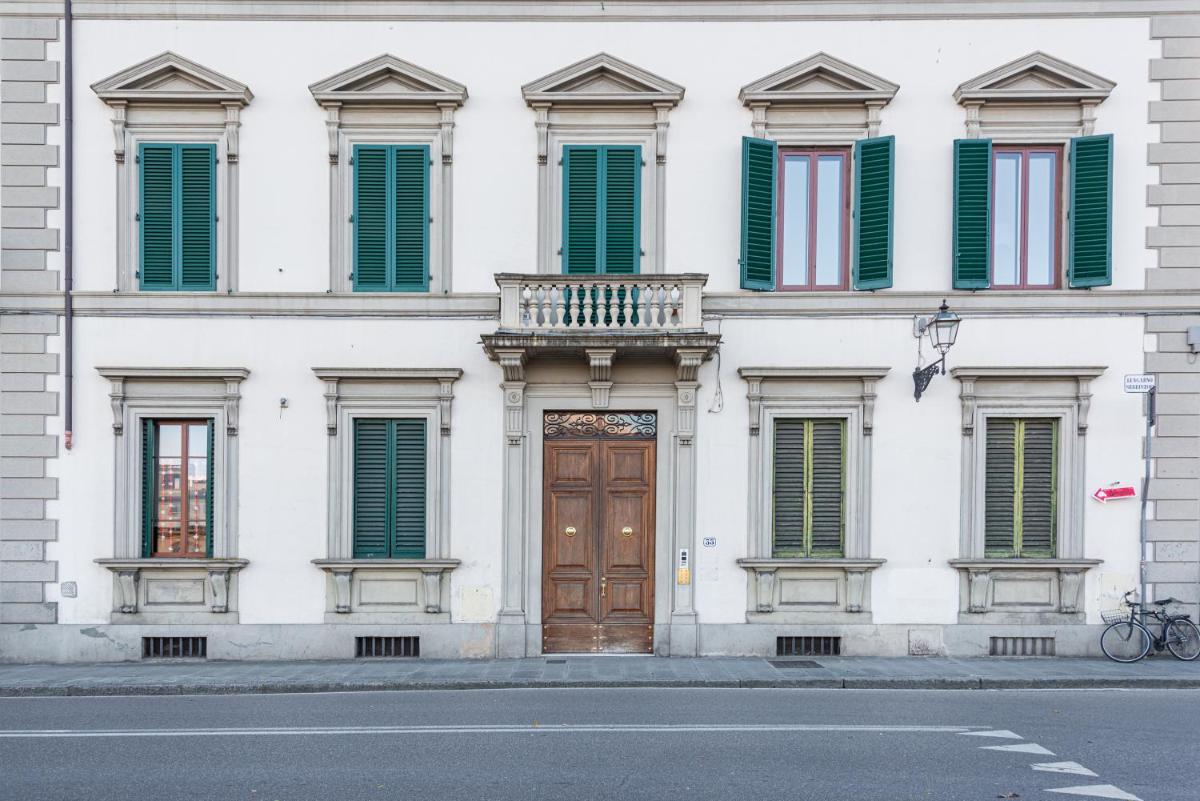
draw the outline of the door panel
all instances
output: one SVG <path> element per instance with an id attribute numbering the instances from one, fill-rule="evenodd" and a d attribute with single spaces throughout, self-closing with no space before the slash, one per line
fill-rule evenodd
<path id="1" fill-rule="evenodd" d="M 543 652 L 648 652 L 652 651 L 655 472 L 655 440 L 606 439 L 599 437 L 590 440 L 546 441 L 544 451 L 543 526 Z"/>

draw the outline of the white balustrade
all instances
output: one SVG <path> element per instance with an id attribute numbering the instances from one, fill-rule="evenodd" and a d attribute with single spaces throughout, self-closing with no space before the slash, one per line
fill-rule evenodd
<path id="1" fill-rule="evenodd" d="M 669 332 L 701 329 L 701 291 L 707 279 L 707 275 L 693 274 L 609 277 L 601 276 L 558 277 L 516 274 L 502 274 L 495 277 L 501 293 L 501 327 L 505 329 L 576 333 L 592 331 Z"/>

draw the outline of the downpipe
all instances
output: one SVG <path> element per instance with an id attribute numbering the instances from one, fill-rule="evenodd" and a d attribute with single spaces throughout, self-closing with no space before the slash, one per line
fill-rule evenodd
<path id="1" fill-rule="evenodd" d="M 64 96 L 64 185 L 63 189 L 64 221 L 63 243 L 64 265 L 64 445 L 68 451 L 73 445 L 73 285 L 73 83 L 72 0 L 64 0 L 64 65 L 63 74 Z"/>

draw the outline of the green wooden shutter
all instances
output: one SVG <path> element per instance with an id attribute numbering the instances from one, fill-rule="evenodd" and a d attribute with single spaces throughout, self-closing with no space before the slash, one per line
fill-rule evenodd
<path id="1" fill-rule="evenodd" d="M 428 191 L 429 149 L 426 145 L 416 146 L 393 146 L 390 153 L 394 163 L 392 171 L 394 179 L 393 223 L 394 241 L 392 250 L 394 258 L 392 288 L 398 291 L 427 291 L 429 279 L 429 195 Z"/>
<path id="2" fill-rule="evenodd" d="M 991 139 L 961 139 L 954 142 L 953 217 L 953 285 L 955 289 L 983 289 L 990 287 L 992 148 Z"/>
<path id="3" fill-rule="evenodd" d="M 854 149 L 855 201 L 853 251 L 854 262 L 853 273 L 854 288 L 858 290 L 871 290 L 891 287 L 893 282 L 893 226 L 895 137 L 888 136 L 855 141 Z"/>
<path id="4" fill-rule="evenodd" d="M 1057 509 L 1057 419 L 1027 419 L 1020 421 L 1019 477 L 1021 482 L 1018 555 L 1025 557 L 1050 557 L 1054 556 Z"/>
<path id="5" fill-rule="evenodd" d="M 563 272 L 567 274 L 596 274 L 601 272 L 600 257 L 600 175 L 601 161 L 600 148 L 592 146 L 565 146 L 563 159 L 564 191 L 562 247 Z"/>
<path id="6" fill-rule="evenodd" d="M 388 419 L 359 419 L 354 421 L 353 496 L 353 558 L 385 558 L 389 555 L 390 503 L 391 497 L 389 476 L 391 464 L 390 428 Z"/>
<path id="7" fill-rule="evenodd" d="M 1016 495 L 1017 441 L 1017 420 L 1001 418 L 988 418 L 986 422 L 985 483 L 984 503 L 985 533 L 985 554 L 991 557 L 1010 557 L 1016 554 L 1017 499 Z"/>
<path id="8" fill-rule="evenodd" d="M 805 489 L 806 485 L 805 464 L 805 420 L 780 419 L 775 421 L 774 431 L 773 482 L 773 557 L 805 556 Z"/>
<path id="9" fill-rule="evenodd" d="M 175 148 L 169 144 L 144 144 L 139 145 L 140 187 L 140 264 L 139 269 L 140 287 L 144 290 L 170 290 L 176 287 L 174 276 L 174 198 L 173 181 Z"/>
<path id="10" fill-rule="evenodd" d="M 388 287 L 388 263 L 389 215 L 388 188 L 388 147 L 375 145 L 355 145 L 354 150 L 354 208 L 353 215 L 354 237 L 354 257 L 353 282 L 355 291 L 386 291 Z"/>
<path id="11" fill-rule="evenodd" d="M 153 552 L 153 532 L 155 520 L 156 480 L 155 461 L 156 457 L 155 436 L 155 427 L 153 419 L 143 418 L 141 430 L 142 444 L 142 470 L 141 491 L 142 535 L 141 556 L 150 557 Z"/>
<path id="12" fill-rule="evenodd" d="M 1068 243 L 1069 282 L 1071 287 L 1109 286 L 1112 282 L 1112 184 L 1113 136 L 1109 134 L 1072 138 L 1070 150 L 1071 170 L 1071 201 Z"/>
<path id="13" fill-rule="evenodd" d="M 427 492 L 426 483 L 426 421 L 422 419 L 399 419 L 391 421 L 394 445 L 393 456 L 393 529 L 391 539 L 391 554 L 393 558 L 425 558 Z"/>
<path id="14" fill-rule="evenodd" d="M 814 556 L 843 556 L 845 483 L 844 468 L 844 439 L 845 421 L 838 419 L 816 419 L 809 422 L 810 439 L 809 450 L 808 490 L 809 508 L 809 553 Z"/>
<path id="15" fill-rule="evenodd" d="M 210 419 L 207 425 L 207 473 L 206 496 L 206 554 L 210 559 L 213 555 L 214 529 L 215 469 L 215 453 L 214 422 Z"/>
<path id="16" fill-rule="evenodd" d="M 771 140 L 742 137 L 742 190 L 740 267 L 742 288 L 753 290 L 773 290 L 775 286 L 775 259 L 777 143 Z"/>
<path id="17" fill-rule="evenodd" d="M 641 159 L 640 146 L 624 147 L 608 146 L 603 148 L 603 254 L 603 273 L 634 274 L 640 272 L 640 187 Z"/>
<path id="18" fill-rule="evenodd" d="M 214 290 L 216 286 L 216 150 L 213 144 L 177 145 L 178 179 L 177 229 L 179 233 L 178 286 L 181 290 Z"/>

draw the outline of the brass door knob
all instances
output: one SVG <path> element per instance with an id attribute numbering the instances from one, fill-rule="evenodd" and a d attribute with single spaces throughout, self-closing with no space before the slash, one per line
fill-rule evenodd
<path id="1" fill-rule="evenodd" d="M 622 528 L 621 532 L 622 536 L 627 538 L 632 537 L 633 533 L 633 529 L 628 526 Z"/>
<path id="2" fill-rule="evenodd" d="M 575 526 L 569 526 L 565 528 L 564 533 L 568 537 L 574 537 L 577 532 Z"/>

